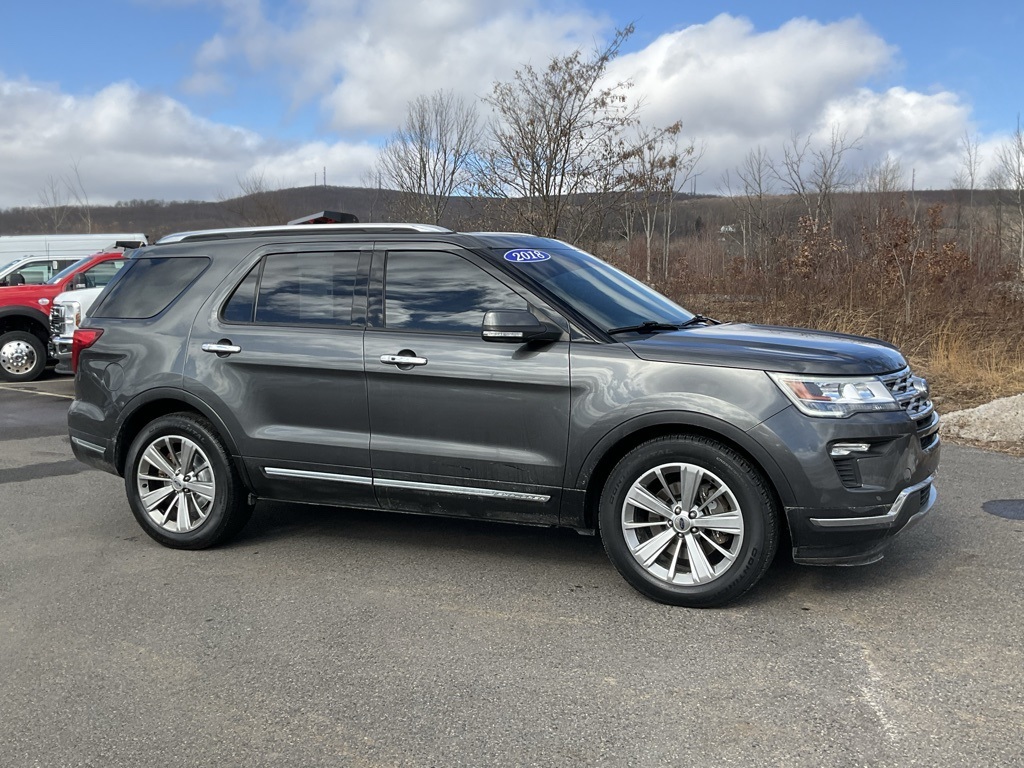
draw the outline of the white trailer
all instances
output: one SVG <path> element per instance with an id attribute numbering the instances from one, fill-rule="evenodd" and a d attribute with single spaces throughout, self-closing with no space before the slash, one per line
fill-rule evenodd
<path id="1" fill-rule="evenodd" d="M 99 233 L 95 234 L 56 235 L 12 235 L 0 236 L 0 285 L 33 284 L 44 282 L 57 272 L 84 257 L 97 252 L 111 250 L 119 245 L 129 248 L 147 244 L 145 233 Z"/>

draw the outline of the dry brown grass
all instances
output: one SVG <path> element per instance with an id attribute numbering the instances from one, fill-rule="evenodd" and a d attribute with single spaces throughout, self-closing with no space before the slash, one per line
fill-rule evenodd
<path id="1" fill-rule="evenodd" d="M 910 355 L 915 367 L 928 377 L 932 390 L 941 409 L 948 412 L 979 405 L 995 399 L 1024 393 L 1024 345 L 1019 337 L 998 334 L 998 327 L 978 328 L 962 324 L 952 318 L 946 320 L 934 333 L 930 341 L 919 353 Z"/>

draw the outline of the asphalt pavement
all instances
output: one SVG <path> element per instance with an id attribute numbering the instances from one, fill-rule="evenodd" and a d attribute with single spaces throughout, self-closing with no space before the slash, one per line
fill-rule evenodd
<path id="1" fill-rule="evenodd" d="M 703 611 L 660 606 L 633 592 L 608 563 L 598 539 L 565 531 L 262 502 L 237 542 L 205 552 L 171 551 L 151 541 L 131 518 L 121 479 L 75 463 L 64 430 L 71 380 L 52 378 L 23 387 L 0 385 L 0 766 L 1020 766 L 1024 755 L 1024 459 L 946 444 L 938 483 L 939 501 L 931 515 L 894 545 L 885 561 L 864 568 L 802 568 L 778 559 L 760 586 L 731 607 Z"/>

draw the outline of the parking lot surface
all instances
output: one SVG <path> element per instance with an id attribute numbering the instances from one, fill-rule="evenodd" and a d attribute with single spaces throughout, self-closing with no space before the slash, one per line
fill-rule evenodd
<path id="1" fill-rule="evenodd" d="M 609 565 L 598 539 L 564 531 L 261 502 L 247 530 L 231 545 L 203 552 L 165 550 L 142 533 L 128 509 L 121 480 L 74 462 L 64 430 L 71 379 L 52 378 L 23 386 L 0 385 L 0 766 L 567 766 L 822 766 L 1012 766 L 1024 759 L 1024 459 L 946 445 L 932 515 L 897 543 L 883 562 L 859 569 L 813 569 L 778 561 L 755 591 L 725 610 L 688 610 L 654 604 L 631 589 Z"/>

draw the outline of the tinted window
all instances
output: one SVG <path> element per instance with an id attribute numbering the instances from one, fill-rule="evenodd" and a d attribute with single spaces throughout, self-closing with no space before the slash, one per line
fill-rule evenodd
<path id="1" fill-rule="evenodd" d="M 93 318 L 113 317 L 139 319 L 153 317 L 166 309 L 209 264 L 209 259 L 204 257 L 177 257 L 173 258 L 139 258 L 130 260 L 127 267 L 110 286 L 101 302 L 90 314 Z M 87 275 L 102 266 L 107 266 L 95 278 L 102 279 L 106 274 L 105 284 L 116 270 L 111 266 L 125 263 L 119 260 L 103 263 L 88 271 Z"/>
<path id="2" fill-rule="evenodd" d="M 298 254 L 273 254 L 266 257 L 258 290 L 255 317 L 257 323 L 288 324 L 351 325 L 353 297 L 359 254 L 354 251 Z"/>
<path id="3" fill-rule="evenodd" d="M 385 326 L 390 329 L 479 334 L 484 312 L 495 309 L 527 309 L 527 301 L 477 266 L 455 254 L 440 252 L 390 252 L 387 257 L 385 288 Z"/>
<path id="4" fill-rule="evenodd" d="M 252 322 L 255 305 L 255 295 L 260 269 L 262 262 L 259 262 L 252 268 L 244 279 L 235 290 L 222 310 L 222 318 L 228 322 Z"/>

